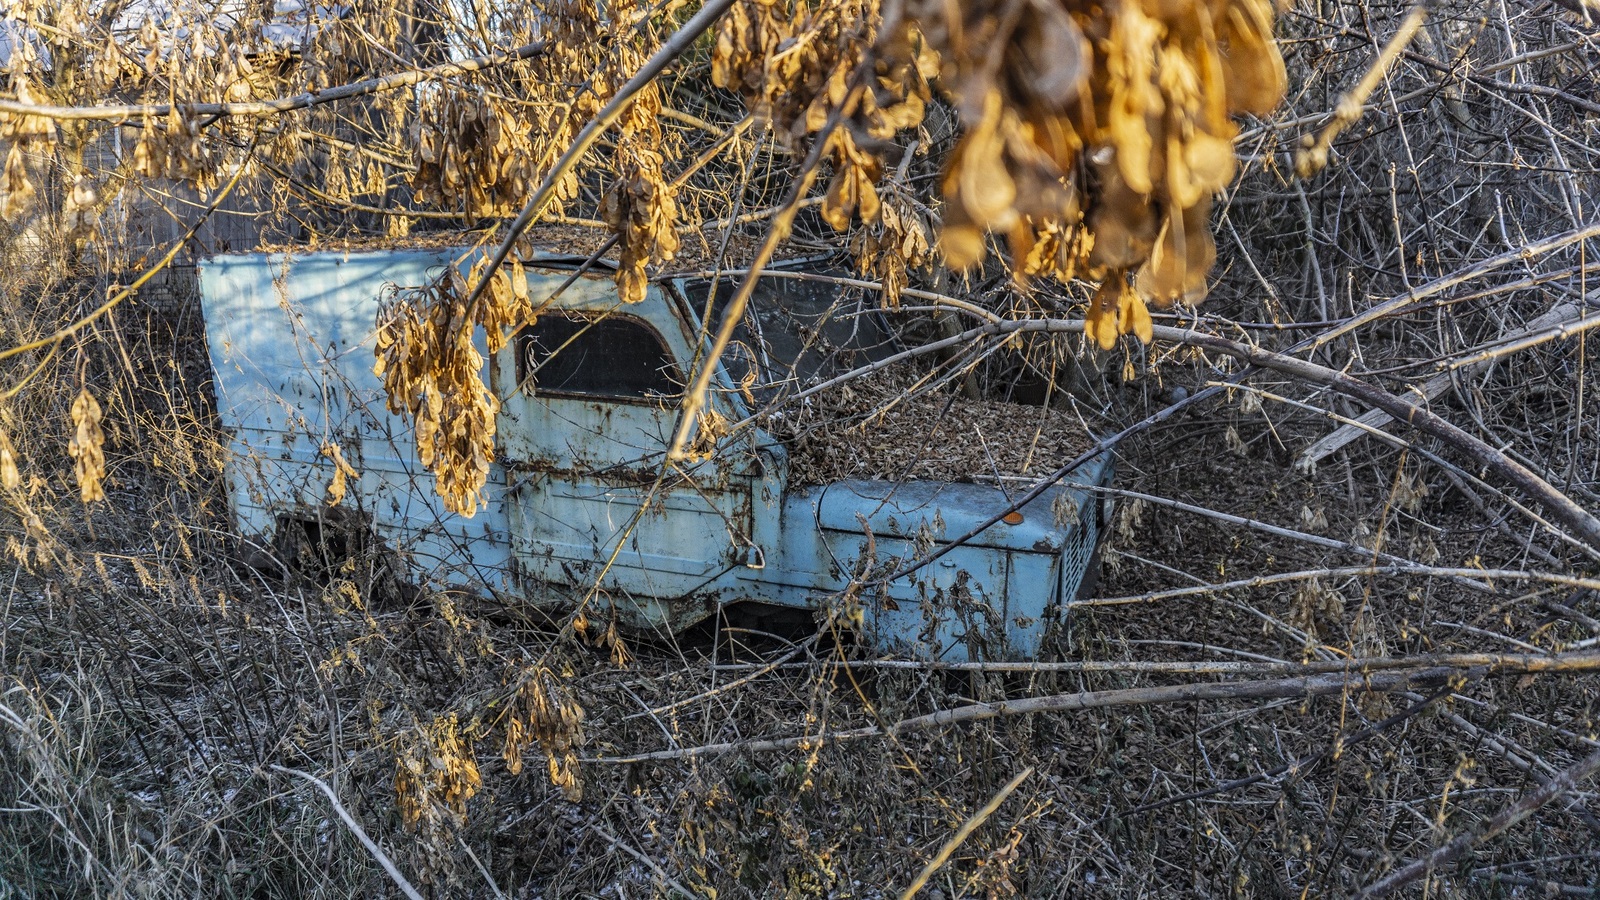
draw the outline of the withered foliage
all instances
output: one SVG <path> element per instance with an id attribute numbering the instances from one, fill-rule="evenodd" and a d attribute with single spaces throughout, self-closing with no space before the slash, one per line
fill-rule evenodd
<path id="1" fill-rule="evenodd" d="M 346 461 L 341 448 L 337 442 L 329 441 L 323 445 L 320 452 L 334 464 L 334 473 L 327 489 L 327 503 L 330 507 L 340 505 L 345 498 L 350 480 L 359 478 L 359 473 Z"/>
<path id="2" fill-rule="evenodd" d="M 490 285 L 470 307 L 468 279 L 452 267 L 440 281 L 398 294 L 382 311 L 377 332 L 375 373 L 383 380 L 390 410 L 410 418 L 414 424 L 420 461 L 434 473 L 436 489 L 447 510 L 469 517 L 475 514 L 492 459 L 498 401 L 483 380 L 484 356 L 474 344 L 475 330 L 483 328 L 490 354 L 503 348 L 512 330 L 534 319 L 521 264 L 513 261 L 493 274 Z M 487 270 L 487 257 L 476 264 L 470 278 L 480 280 Z"/>
<path id="3" fill-rule="evenodd" d="M 0 220 L 19 221 L 32 207 L 37 190 L 29 176 L 25 152 L 41 148 L 47 151 L 54 142 L 55 128 L 51 120 L 0 113 L 0 141 L 9 144 L 3 171 L 3 190 L 0 194 Z M 17 98 L 22 102 L 40 102 L 27 77 L 14 78 Z"/>
<path id="4" fill-rule="evenodd" d="M 852 244 L 860 273 L 881 283 L 883 302 L 892 307 L 898 305 L 902 291 L 907 286 L 910 271 L 929 267 L 934 261 L 934 226 L 912 200 L 891 193 L 884 198 L 877 223 L 858 230 Z"/>
<path id="5" fill-rule="evenodd" d="M 919 124 L 932 93 L 929 81 L 937 72 L 937 58 L 911 25 L 901 25 L 891 40 L 878 47 L 882 13 L 878 5 L 860 0 L 793 4 L 744 0 L 733 5 L 718 31 L 712 59 L 712 83 L 739 92 L 754 113 L 771 122 L 778 137 L 793 148 L 826 130 L 823 158 L 832 164 L 833 174 L 823 202 L 823 216 L 836 230 L 846 230 L 856 215 L 869 224 L 878 220 L 881 206 L 876 185 L 883 173 L 884 155 L 896 133 Z"/>
<path id="6" fill-rule="evenodd" d="M 1212 196 L 1234 177 L 1234 114 L 1270 112 L 1286 90 L 1285 66 L 1272 39 L 1273 9 L 1268 0 L 1209 0 L 1193 3 L 1122 0 L 1104 3 L 963 4 L 958 20 L 944 4 L 914 4 L 912 10 L 944 57 L 943 83 L 954 95 L 968 129 L 950 159 L 944 182 L 946 259 L 959 268 L 983 258 L 985 230 L 1005 234 L 1018 275 L 1083 276 L 1103 282 L 1088 312 L 1088 331 L 1106 348 L 1128 330 L 1149 339 L 1147 303 L 1198 302 L 1216 254 L 1207 222 Z"/>
<path id="7" fill-rule="evenodd" d="M 1103 284 L 1088 311 L 1088 332 L 1106 349 L 1128 331 L 1149 339 L 1148 303 L 1199 302 L 1216 253 L 1207 222 L 1212 196 L 1233 178 L 1237 113 L 1268 113 L 1287 87 L 1283 63 L 1271 36 L 1274 11 L 1268 0 L 1063 2 L 946 4 L 911 2 L 903 20 L 884 24 L 875 10 L 847 2 L 795 6 L 751 0 L 734 7 L 717 38 L 713 74 L 715 83 L 738 90 L 790 140 L 821 132 L 833 116 L 848 123 L 825 138 L 835 173 L 823 208 L 824 219 L 842 231 L 856 213 L 869 225 L 881 215 L 878 190 L 888 138 L 921 121 L 934 74 L 955 102 L 966 130 L 946 165 L 941 248 L 949 265 L 965 269 L 984 259 L 989 232 L 1005 236 L 1016 276 L 1088 277 Z M 873 257 L 862 268 L 895 274 L 894 265 Z M 861 249 L 881 255 L 894 245 L 864 241 Z"/>
<path id="8" fill-rule="evenodd" d="M 469 217 L 514 215 L 537 182 L 539 161 L 525 120 L 509 102 L 485 95 L 483 91 L 450 87 L 425 100 L 419 112 L 414 170 L 410 178 L 419 202 L 460 209 Z"/>
<path id="9" fill-rule="evenodd" d="M 633 95 L 613 125 L 573 168 L 555 168 L 577 138 L 684 20 L 684 4 L 558 0 L 526 10 L 368 0 L 347 8 L 272 4 L 238 18 L 197 0 L 175 0 L 164 18 L 134 8 L 110 24 L 85 0 L 21 4 L 5 92 L 19 103 L 49 105 L 142 104 L 118 120 L 0 114 L 0 217 L 22 226 L 43 221 L 86 247 L 126 224 L 126 184 L 185 194 L 175 208 L 204 209 L 226 175 L 244 208 L 295 224 L 295 242 L 363 231 L 404 236 L 431 218 L 470 224 L 516 215 L 547 179 L 554 186 L 541 218 L 596 225 L 614 234 L 618 296 L 634 303 L 708 212 L 735 217 L 794 174 L 792 161 L 816 156 L 819 212 L 893 306 L 916 272 L 942 259 L 959 268 L 982 262 L 993 234 L 1004 239 L 1016 279 L 1085 277 L 1102 285 L 1087 309 L 1088 333 L 1104 347 L 1124 333 L 1151 334 L 1147 304 L 1199 299 L 1215 254 L 1207 222 L 1211 195 L 1233 177 L 1234 114 L 1270 109 L 1285 89 L 1269 0 L 1212 0 L 1180 4 L 1143 0 L 883 4 L 874 0 L 738 0 L 689 58 L 708 66 L 681 65 Z M 388 308 L 378 354 L 391 404 L 417 421 L 419 446 L 451 510 L 475 510 L 492 448 L 495 404 L 476 369 L 475 327 L 522 325 L 529 309 L 505 280 L 467 309 L 474 281 L 455 275 Z M 707 199 L 706 182 L 764 154 L 750 135 L 717 145 L 728 122 L 727 97 L 706 89 L 705 78 L 743 100 L 779 146 L 763 158 L 765 187 Z M 943 157 L 942 206 L 907 177 L 908 148 L 933 149 L 924 118 L 940 92 L 957 112 L 963 136 Z M 298 107 L 273 114 L 203 115 L 196 105 L 292 98 Z M 419 80 L 327 104 L 328 91 L 397 76 Z M 497 61 L 435 79 L 417 74 L 468 55 Z M 684 163 L 710 145 L 727 146 L 726 158 Z M 703 117 L 680 113 L 686 94 Z"/>
<path id="10" fill-rule="evenodd" d="M 86 503 L 104 499 L 105 460 L 103 450 L 104 434 L 100 426 L 102 415 L 101 406 L 87 388 L 80 390 L 71 407 L 70 416 L 74 431 L 67 450 L 74 461 L 74 469 L 82 501 Z"/>
<path id="11" fill-rule="evenodd" d="M 455 840 L 456 831 L 466 819 L 469 801 L 482 786 L 482 777 L 474 755 L 473 741 L 465 734 L 454 712 L 433 718 L 427 725 L 417 725 L 401 735 L 395 758 L 394 794 L 398 811 L 406 828 L 420 837 L 416 845 L 420 880 L 427 882 L 441 881 L 450 875 L 450 860 L 447 850 Z"/>
<path id="12" fill-rule="evenodd" d="M 661 109 L 659 89 L 650 84 L 635 97 L 623 119 L 617 144 L 617 179 L 600 204 L 600 215 L 618 236 L 617 251 L 619 263 L 615 278 L 620 298 L 627 303 L 643 301 L 649 283 L 646 265 L 672 260 L 681 245 L 677 232 L 678 208 L 665 172 L 665 153 L 659 121 Z"/>
<path id="13" fill-rule="evenodd" d="M 545 666 L 537 666 L 524 674 L 509 700 L 504 724 L 503 761 L 512 775 L 522 772 L 524 755 L 536 744 L 546 754 L 549 778 L 568 800 L 575 802 L 581 799 L 582 789 L 579 773 L 577 751 L 584 743 L 583 721 L 586 714 L 562 679 Z"/>

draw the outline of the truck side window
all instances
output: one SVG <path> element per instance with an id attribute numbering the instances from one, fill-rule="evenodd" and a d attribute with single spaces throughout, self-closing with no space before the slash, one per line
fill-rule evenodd
<path id="1" fill-rule="evenodd" d="M 661 336 L 648 323 L 633 317 L 613 314 L 602 318 L 587 318 L 559 313 L 545 313 L 533 325 L 523 329 L 515 338 L 517 382 L 541 395 L 563 395 L 633 401 L 675 396 L 681 392 L 681 379 L 670 352 Z"/>

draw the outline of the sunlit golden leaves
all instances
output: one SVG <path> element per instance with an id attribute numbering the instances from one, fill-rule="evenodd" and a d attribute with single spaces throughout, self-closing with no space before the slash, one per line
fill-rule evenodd
<path id="1" fill-rule="evenodd" d="M 883 303 L 892 307 L 898 305 L 901 294 L 907 283 L 910 270 L 928 267 L 933 261 L 933 226 L 926 216 L 907 198 L 890 195 L 883 204 L 876 225 L 859 229 L 852 246 L 860 273 L 881 283 Z"/>
<path id="2" fill-rule="evenodd" d="M 347 491 L 349 479 L 359 479 L 359 474 L 346 460 L 338 443 L 330 441 L 322 445 L 321 454 L 329 459 L 334 465 L 334 474 L 327 489 L 327 505 L 336 507 L 342 503 Z"/>
<path id="3" fill-rule="evenodd" d="M 484 328 L 489 353 L 503 349 L 511 331 L 532 321 L 533 313 L 521 264 L 513 261 L 497 270 L 489 286 L 469 308 L 470 282 L 454 267 L 432 284 L 400 293 L 379 315 L 374 372 L 384 382 L 389 410 L 409 417 L 414 424 L 419 460 L 435 475 L 435 487 L 447 510 L 469 517 L 475 514 L 492 460 L 498 402 L 483 380 L 484 358 L 472 341 L 477 328 Z M 478 283 L 487 268 L 487 256 L 474 265 L 470 283 Z"/>
<path id="4" fill-rule="evenodd" d="M 523 674 L 507 706 L 502 757 L 509 771 L 515 774 L 522 770 L 524 754 L 536 743 L 546 756 L 548 774 L 553 785 L 561 789 L 567 799 L 576 803 L 581 798 L 582 790 L 578 769 L 577 751 L 585 742 L 582 724 L 586 714 L 571 692 L 550 668 L 539 666 Z"/>
<path id="5" fill-rule="evenodd" d="M 823 218 L 837 231 L 847 231 L 858 213 L 861 221 L 870 225 L 877 221 L 882 206 L 874 183 L 881 177 L 882 165 L 877 155 L 861 151 L 849 130 L 839 129 L 829 136 L 829 154 L 833 161 L 835 172 L 825 195 L 821 210 Z"/>
<path id="6" fill-rule="evenodd" d="M 74 461 L 76 478 L 82 502 L 87 503 L 104 499 L 105 462 L 103 452 L 104 435 L 100 425 L 102 414 L 100 405 L 87 389 L 82 388 L 70 408 L 70 419 L 74 430 L 68 446 L 68 453 Z"/>
<path id="7" fill-rule="evenodd" d="M 47 118 L 0 112 L 0 141 L 7 145 L 3 174 L 0 179 L 3 190 L 0 194 L 0 220 L 17 222 L 33 208 L 37 192 L 28 169 L 27 152 L 39 148 L 48 149 L 56 138 L 55 122 Z M 12 79 L 18 102 L 38 104 L 46 101 L 25 77 L 17 77 Z"/>
<path id="8" fill-rule="evenodd" d="M 132 162 L 134 173 L 148 179 L 169 179 L 187 182 L 203 190 L 215 189 L 218 160 L 217 150 L 212 142 L 204 139 L 197 121 L 179 115 L 175 107 L 171 114 L 161 119 L 145 118 L 134 148 Z"/>
<path id="9" fill-rule="evenodd" d="M 1125 271 L 1117 270 L 1105 277 L 1091 300 L 1086 314 L 1085 333 L 1103 349 L 1111 350 L 1121 335 L 1131 333 L 1147 343 L 1153 336 L 1153 322 L 1145 302 L 1136 291 L 1130 289 Z"/>
<path id="10" fill-rule="evenodd" d="M 620 298 L 629 304 L 643 300 L 649 284 L 646 266 L 674 259 L 680 245 L 677 229 L 678 207 L 666 174 L 659 117 L 661 109 L 659 88 L 652 83 L 638 92 L 621 121 L 616 157 L 617 165 L 616 179 L 602 200 L 599 213 L 617 235 L 618 268 L 614 276 Z"/>
<path id="11" fill-rule="evenodd" d="M 833 171 L 821 212 L 833 228 L 846 231 L 857 216 L 866 224 L 876 223 L 881 207 L 877 186 L 883 172 L 883 154 L 896 132 L 920 124 L 932 92 L 927 81 L 938 71 L 937 57 L 914 27 L 902 25 L 879 46 L 880 11 L 876 5 L 855 0 L 835 0 L 814 5 L 744 0 L 735 4 L 721 23 L 713 53 L 712 82 L 742 94 L 751 110 L 771 123 L 778 138 L 795 149 L 837 117 L 838 124 L 828 136 L 823 155 Z"/>
<path id="12" fill-rule="evenodd" d="M 43 117 L 0 112 L 0 140 L 11 142 L 23 142 L 37 138 L 49 140 L 55 136 L 55 125 L 52 119 Z M 27 77 L 19 77 L 12 80 L 17 102 L 28 104 L 42 104 L 47 102 L 46 98 L 41 96 Z"/>
<path id="13" fill-rule="evenodd" d="M 1202 300 L 1215 252 L 1207 220 L 1211 198 L 1234 177 L 1234 114 L 1270 112 L 1286 89 L 1283 62 L 1271 37 L 1273 10 L 1268 0 L 1211 0 L 1179 4 L 1154 0 L 1115 0 L 1093 4 L 1067 0 L 1038 0 L 1022 4 L 972 3 L 957 7 L 925 0 L 908 7 L 944 60 L 943 85 L 955 97 L 966 128 L 942 183 L 947 203 L 941 246 L 950 265 L 963 268 L 983 260 L 988 232 L 1006 237 L 1018 276 L 1086 277 L 1107 282 L 1090 305 L 1090 334 L 1103 345 L 1120 333 L 1147 331 L 1144 304 Z M 1139 306 L 1129 303 L 1124 274 L 1132 273 Z"/>
<path id="14" fill-rule="evenodd" d="M 539 176 L 529 123 L 506 103 L 486 96 L 478 90 L 441 90 L 423 102 L 417 127 L 416 168 L 410 176 L 420 202 L 461 210 L 468 218 L 515 215 Z M 576 181 L 563 185 L 562 200 L 575 196 Z"/>
<path id="15" fill-rule="evenodd" d="M 36 193 L 28 174 L 21 143 L 13 143 L 6 157 L 3 175 L 4 192 L 0 199 L 0 219 L 7 221 L 18 221 L 31 209 Z"/>

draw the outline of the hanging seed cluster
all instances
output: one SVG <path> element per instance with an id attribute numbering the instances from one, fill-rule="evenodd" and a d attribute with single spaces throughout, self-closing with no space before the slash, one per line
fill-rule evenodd
<path id="1" fill-rule="evenodd" d="M 573 91 L 568 86 L 585 84 L 593 73 L 597 61 L 586 43 L 575 39 L 575 29 L 588 28 L 590 37 L 602 33 L 592 3 L 570 2 L 549 11 L 547 19 L 556 30 L 549 37 L 551 49 L 533 61 L 525 77 L 517 82 L 519 98 L 527 101 L 515 105 L 488 95 L 481 85 L 470 83 L 440 91 L 420 103 L 415 122 L 414 168 L 409 179 L 420 201 L 460 210 L 469 217 L 515 215 L 535 185 L 575 135 L 580 116 L 591 116 L 600 110 L 591 91 Z M 577 177 L 571 174 L 556 185 L 556 212 L 577 196 Z"/>
<path id="2" fill-rule="evenodd" d="M 647 265 L 673 260 L 680 247 L 677 229 L 678 207 L 666 174 L 660 124 L 661 102 L 659 90 L 654 82 L 638 92 L 620 121 L 617 145 L 617 178 L 602 200 L 600 214 L 618 236 L 617 253 L 619 265 L 615 275 L 619 296 L 626 303 L 643 301 L 648 285 Z"/>
<path id="3" fill-rule="evenodd" d="M 889 193 L 882 203 L 878 222 L 858 230 L 851 247 L 861 274 L 882 284 L 882 301 L 890 307 L 898 307 L 901 294 L 907 283 L 910 270 L 927 267 L 934 262 L 933 242 L 935 231 L 932 221 L 908 198 Z"/>
<path id="4" fill-rule="evenodd" d="M 175 106 L 171 114 L 163 118 L 146 117 L 133 153 L 132 166 L 137 174 L 148 179 L 171 179 L 185 182 L 203 190 L 213 190 L 217 185 L 218 155 L 212 142 L 202 139 L 199 123 L 192 119 L 180 116 Z"/>
<path id="5" fill-rule="evenodd" d="M 961 114 L 965 129 L 943 176 L 944 210 L 940 246 L 949 265 L 962 269 L 983 261 L 991 232 L 1006 238 L 1017 277 L 1086 277 L 1101 283 L 1087 313 L 1089 335 L 1108 349 L 1124 332 L 1150 338 L 1148 303 L 1199 302 L 1216 255 L 1208 221 L 1211 199 L 1234 175 L 1235 114 L 1270 112 L 1287 86 L 1284 65 L 1271 35 L 1274 15 L 1270 0 L 1129 0 L 948 3 L 912 0 L 905 19 L 886 26 L 857 3 L 787 6 L 770 0 L 746 0 L 731 9 L 719 33 L 713 60 L 713 81 L 736 91 L 793 140 L 817 133 L 835 109 L 851 124 L 828 138 L 835 174 L 823 210 L 829 222 L 843 229 L 856 212 L 870 225 L 881 215 L 876 189 L 886 138 L 921 121 L 928 78 L 937 73 Z"/>
<path id="6" fill-rule="evenodd" d="M 524 754 L 536 744 L 545 751 L 551 783 L 559 788 L 568 800 L 575 802 L 581 800 L 582 786 L 578 776 L 577 751 L 585 742 L 583 729 L 584 711 L 560 678 L 548 668 L 540 666 L 525 675 L 510 702 L 505 728 L 502 757 L 511 774 L 521 773 Z"/>
<path id="7" fill-rule="evenodd" d="M 1208 223 L 1211 198 L 1234 177 L 1234 114 L 1270 112 L 1287 85 L 1283 62 L 1271 37 L 1274 11 L 1268 0 L 1207 0 L 1191 3 L 1117 0 L 1103 3 L 1053 2 L 1024 5 L 1013 15 L 988 4 L 962 5 L 959 19 L 944 5 L 924 1 L 912 9 L 944 57 L 943 77 L 968 126 L 944 176 L 946 257 L 958 268 L 982 260 L 987 230 L 1005 235 L 1020 275 L 1087 276 L 1103 282 L 1088 311 L 1088 331 L 1105 348 L 1129 330 L 1149 339 L 1148 303 L 1199 302 L 1216 254 Z M 995 66 L 995 47 L 1004 48 Z"/>
<path id="8" fill-rule="evenodd" d="M 648 140 L 641 141 L 630 135 L 623 138 L 620 147 L 622 160 L 617 181 L 603 199 L 599 213 L 617 235 L 618 268 L 614 277 L 620 300 L 633 304 L 644 299 L 649 283 L 647 265 L 671 260 L 677 254 L 680 243 L 676 228 L 677 206 L 664 175 L 664 159 L 659 151 L 652 149 Z"/>
<path id="9" fill-rule="evenodd" d="M 105 462 L 103 450 L 104 434 L 100 426 L 102 411 L 98 402 L 86 388 L 80 390 L 70 409 L 70 418 L 74 431 L 67 450 L 74 462 L 75 474 L 83 503 L 106 499 L 103 484 L 105 474 Z"/>
<path id="10" fill-rule="evenodd" d="M 389 409 L 413 421 L 420 462 L 434 473 L 436 488 L 447 510 L 469 517 L 475 514 L 492 460 L 498 402 L 483 380 L 484 358 L 472 341 L 476 329 L 483 328 L 491 355 L 504 347 L 511 333 L 534 319 L 522 265 L 513 259 L 496 271 L 488 289 L 469 307 L 469 282 L 454 266 L 437 282 L 399 294 L 379 314 L 374 372 L 383 381 Z M 470 283 L 478 283 L 487 268 L 486 256 L 473 268 Z"/>
<path id="11" fill-rule="evenodd" d="M 55 130 L 53 122 L 47 118 L 0 113 L 0 142 L 8 143 L 3 173 L 3 191 L 0 195 L 0 221 L 17 222 L 32 208 L 37 192 L 29 176 L 26 155 L 31 150 L 36 148 L 47 151 L 54 142 Z M 18 102 L 38 103 L 46 101 L 37 95 L 26 78 L 19 78 L 15 80 Z"/>
<path id="12" fill-rule="evenodd" d="M 538 180 L 537 160 L 526 120 L 514 114 L 507 103 L 487 96 L 482 91 L 456 88 L 439 91 L 424 101 L 419 116 L 415 154 L 416 168 L 410 177 L 419 202 L 460 210 L 469 218 L 515 215 Z"/>
<path id="13" fill-rule="evenodd" d="M 615 155 L 616 179 L 603 198 L 599 213 L 619 237 L 616 249 L 619 265 L 614 277 L 620 298 L 629 304 L 643 300 L 648 285 L 647 266 L 672 260 L 681 248 L 677 228 L 680 209 L 674 197 L 675 189 L 666 174 L 665 163 L 676 144 L 660 126 L 662 107 L 660 87 L 653 81 L 637 92 L 619 122 Z M 645 64 L 650 49 L 634 35 L 635 26 L 649 13 L 649 7 L 632 0 L 624 0 L 609 7 L 617 37 L 612 43 L 614 57 L 608 61 L 610 70 L 626 78 Z"/>
<path id="14" fill-rule="evenodd" d="M 814 5 L 746 0 L 735 4 L 721 23 L 713 50 L 712 77 L 715 85 L 739 92 L 753 111 L 773 125 L 776 135 L 791 147 L 799 147 L 824 130 L 835 116 L 839 122 L 827 132 L 823 154 L 833 172 L 822 207 L 823 218 L 837 230 L 848 230 L 855 215 L 868 224 L 877 222 L 882 209 L 877 186 L 883 172 L 883 156 L 896 132 L 920 124 L 932 92 L 928 80 L 938 73 L 938 58 L 921 41 L 914 29 L 907 29 L 897 41 L 874 53 L 881 20 L 877 5 L 856 0 L 835 0 Z"/>

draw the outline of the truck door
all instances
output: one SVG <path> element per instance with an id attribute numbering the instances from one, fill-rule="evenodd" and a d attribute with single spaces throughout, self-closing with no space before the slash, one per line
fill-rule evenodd
<path id="1" fill-rule="evenodd" d="M 714 611 L 718 579 L 761 558 L 750 537 L 752 478 L 720 455 L 697 463 L 665 464 L 691 357 L 689 332 L 670 299 L 654 286 L 641 304 L 621 305 L 609 280 L 578 278 L 495 358 L 493 374 L 502 405 L 497 425 L 499 452 L 508 469 L 508 500 L 515 564 L 531 600 L 548 599 L 551 586 L 564 586 L 581 598 L 597 586 L 589 611 L 608 605 L 634 627 L 680 628 Z M 536 298 L 553 292 L 565 275 L 528 273 L 530 293 Z"/>

